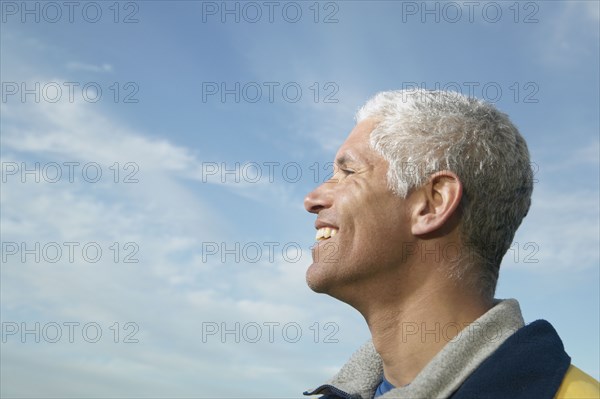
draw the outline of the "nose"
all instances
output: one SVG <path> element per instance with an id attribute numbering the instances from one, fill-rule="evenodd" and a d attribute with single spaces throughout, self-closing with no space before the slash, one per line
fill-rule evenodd
<path id="1" fill-rule="evenodd" d="M 333 198 L 331 187 L 331 184 L 327 184 L 330 182 L 325 182 L 316 188 L 307 195 L 304 200 L 304 207 L 308 212 L 317 214 L 323 209 L 328 208 L 332 206 Z"/>

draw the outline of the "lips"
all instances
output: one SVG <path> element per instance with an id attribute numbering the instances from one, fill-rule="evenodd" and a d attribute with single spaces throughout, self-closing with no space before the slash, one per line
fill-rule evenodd
<path id="1" fill-rule="evenodd" d="M 328 239 L 334 236 L 338 233 L 338 229 L 337 228 L 329 227 L 321 227 L 323 228 L 318 228 L 316 233 L 315 240 L 320 241 Z"/>

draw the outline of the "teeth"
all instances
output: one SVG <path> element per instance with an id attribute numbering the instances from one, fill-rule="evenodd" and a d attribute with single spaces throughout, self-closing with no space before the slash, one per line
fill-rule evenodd
<path id="1" fill-rule="evenodd" d="M 326 227 L 327 228 L 321 228 L 317 230 L 315 239 L 318 241 L 330 238 L 337 234 L 338 230 L 338 229 Z"/>

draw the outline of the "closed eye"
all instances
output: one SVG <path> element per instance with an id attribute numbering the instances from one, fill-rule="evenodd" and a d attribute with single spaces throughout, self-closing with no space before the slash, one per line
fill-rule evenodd
<path id="1" fill-rule="evenodd" d="M 338 182 L 343 178 L 347 177 L 355 173 L 355 171 L 350 169 L 342 168 L 336 166 L 335 168 L 334 166 L 334 173 L 329 180 L 329 181 L 334 182 Z M 343 174 L 340 177 L 339 174 Z"/>

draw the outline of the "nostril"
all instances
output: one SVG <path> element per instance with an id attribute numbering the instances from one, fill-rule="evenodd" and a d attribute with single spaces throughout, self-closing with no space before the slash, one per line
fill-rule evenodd
<path id="1" fill-rule="evenodd" d="M 319 203 L 316 196 L 314 195 L 314 191 L 313 191 L 305 197 L 304 202 L 304 206 L 307 211 L 313 213 L 317 212 L 322 206 Z"/>
<path id="2" fill-rule="evenodd" d="M 332 202 L 331 191 L 325 184 L 322 184 L 309 193 L 305 198 L 304 202 L 304 206 L 307 211 L 311 213 L 317 213 L 321 210 L 332 206 Z"/>
<path id="3" fill-rule="evenodd" d="M 320 213 L 318 212 L 325 208 L 323 207 L 325 206 L 318 205 L 316 205 L 310 208 L 309 212 L 314 213 Z"/>

